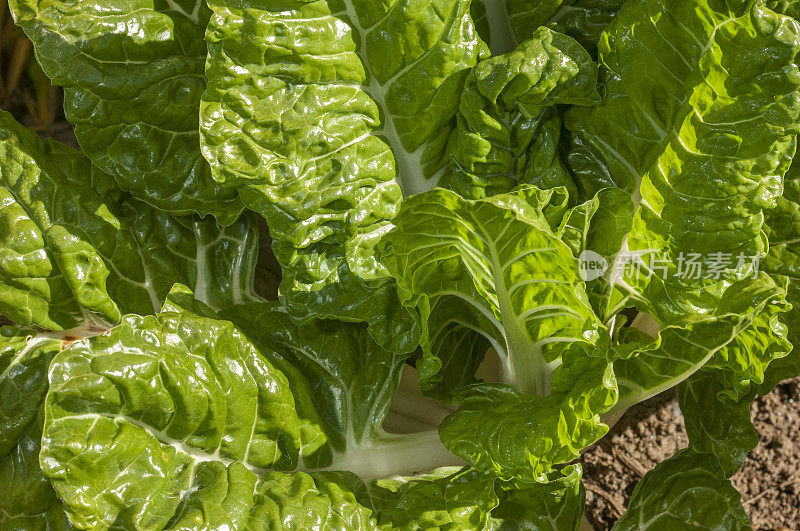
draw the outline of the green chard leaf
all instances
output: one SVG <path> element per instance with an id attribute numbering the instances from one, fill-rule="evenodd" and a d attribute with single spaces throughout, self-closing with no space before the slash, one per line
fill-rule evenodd
<path id="1" fill-rule="evenodd" d="M 241 328 L 217 316 L 210 308 L 193 299 L 188 288 L 176 286 L 158 316 L 126 316 L 120 325 L 102 334 L 76 342 L 52 360 L 41 456 L 42 469 L 65 504 L 70 519 L 77 527 L 104 529 L 114 526 L 151 529 L 195 527 L 271 529 L 417 529 L 436 525 L 453 528 L 491 529 L 490 512 L 498 503 L 494 478 L 475 468 L 437 468 L 459 462 L 443 448 L 435 431 L 402 435 L 388 433 L 380 427 L 398 383 L 404 358 L 381 349 L 369 336 L 365 324 L 318 320 L 296 325 L 277 303 L 255 303 L 226 310 L 232 319 L 242 322 Z"/>
<path id="2" fill-rule="evenodd" d="M 749 520 L 740 502 L 741 496 L 726 477 L 724 472 L 713 455 L 696 451 L 690 448 L 681 451 L 658 465 L 644 476 L 634 490 L 628 509 L 612 529 L 616 531 L 632 531 L 674 529 L 693 529 L 737 531 L 751 529 Z"/>
<path id="3" fill-rule="evenodd" d="M 755 319 L 745 328 L 739 331 L 731 342 L 717 352 L 705 366 L 677 387 L 679 401 L 691 447 L 701 452 L 714 454 L 728 477 L 734 474 L 742 465 L 748 454 L 758 443 L 758 434 L 750 419 L 750 406 L 757 393 L 766 394 L 778 383 L 772 380 L 775 367 L 785 363 L 792 346 L 787 339 L 787 328 L 784 323 L 786 303 L 782 292 L 760 311 L 755 313 Z M 743 287 L 745 293 L 749 287 Z"/>
<path id="4" fill-rule="evenodd" d="M 750 407 L 755 394 L 745 395 L 736 401 L 723 393 L 725 388 L 713 372 L 700 371 L 677 387 L 679 401 L 691 447 L 698 451 L 714 454 L 728 478 L 741 467 L 750 451 L 758 445 L 758 434 L 750 419 Z"/>
<path id="5" fill-rule="evenodd" d="M 419 309 L 423 326 L 423 358 L 417 360 L 422 389 L 450 397 L 459 404 L 459 410 L 444 420 L 439 429 L 446 447 L 475 467 L 509 481 L 539 482 L 553 464 L 569 461 L 608 430 L 598 419 L 616 400 L 616 384 L 606 352 L 610 336 L 591 309 L 579 275 L 577 261 L 570 249 L 552 231 L 541 209 L 541 196 L 528 203 L 524 191 L 480 200 L 466 200 L 449 191 L 438 189 L 407 199 L 394 222 L 396 228 L 383 239 L 383 261 L 397 278 L 403 303 Z M 487 341 L 499 356 L 503 384 L 480 384 L 470 371 L 484 359 Z M 437 350 L 452 345 L 455 335 L 486 340 L 463 340 L 457 353 Z"/>
<path id="6" fill-rule="evenodd" d="M 547 474 L 554 466 L 578 458 L 582 449 L 594 443 L 608 431 L 608 427 L 600 421 L 599 415 L 607 411 L 617 399 L 616 386 L 610 364 L 603 359 L 574 356 L 570 353 L 553 376 L 554 391 L 546 397 L 523 395 L 510 385 L 486 383 L 462 387 L 457 396 L 460 408 L 444 420 L 439 429 L 443 444 L 452 452 L 477 469 L 495 476 L 517 488 L 526 489 L 533 485 L 547 482 Z"/>
<path id="7" fill-rule="evenodd" d="M 759 393 L 764 394 L 781 380 L 792 378 L 800 375 L 800 162 L 794 162 L 785 176 L 783 196 L 778 199 L 776 208 L 766 211 L 766 221 L 764 229 L 770 244 L 769 252 L 762 264 L 763 269 L 774 277 L 786 287 L 787 301 L 792 304 L 792 309 L 782 317 L 789 329 L 788 338 L 794 347 L 790 354 L 770 365 Z"/>
<path id="8" fill-rule="evenodd" d="M 687 314 L 712 312 L 731 283 L 753 274 L 750 265 L 767 250 L 761 230 L 765 208 L 773 207 L 780 192 L 780 175 L 786 171 L 794 149 L 800 105 L 795 57 L 800 47 L 797 25 L 792 20 L 746 2 L 729 2 L 717 10 L 702 0 L 698 6 L 673 0 L 647 2 L 638 0 L 627 3 L 600 42 L 601 75 L 607 89 L 602 105 L 589 109 L 571 108 L 565 121 L 573 134 L 569 162 L 579 188 L 588 196 L 604 186 L 617 186 L 633 193 L 635 209 L 634 224 L 621 249 L 629 254 L 638 253 L 647 275 L 628 274 L 612 267 L 610 282 L 618 289 L 614 308 L 624 307 L 630 297 L 664 326 Z M 725 271 L 710 277 L 684 278 L 676 274 L 694 254 L 730 263 Z M 752 58 L 736 51 L 755 48 L 765 51 Z M 641 76 L 640 67 L 648 64 L 649 75 Z"/>
<path id="9" fill-rule="evenodd" d="M 473 470 L 453 468 L 443 468 L 409 482 L 406 478 L 386 478 L 375 481 L 369 489 L 370 497 L 378 515 L 379 528 L 388 530 L 449 529 L 494 529 L 489 513 L 499 503 L 492 481 L 487 482 L 483 476 Z"/>
<path id="10" fill-rule="evenodd" d="M 560 364 L 563 351 L 582 345 L 591 349 L 599 340 L 605 329 L 592 312 L 578 273 L 577 261 L 567 246 L 554 235 L 542 213 L 526 201 L 522 194 L 498 195 L 488 199 L 466 200 L 449 191 L 437 189 L 407 199 L 394 222 L 396 228 L 383 238 L 382 259 L 390 271 L 397 276 L 402 300 L 410 306 L 420 308 L 424 330 L 422 348 L 431 359 L 438 357 L 433 348 L 436 336 L 451 324 L 457 324 L 468 334 L 470 330 L 485 335 L 500 356 L 505 380 L 525 392 L 543 395 L 550 391 L 549 376 Z M 420 379 L 430 377 L 426 367 L 434 368 L 436 361 L 426 361 Z"/>
<path id="11" fill-rule="evenodd" d="M 608 302 L 611 290 L 610 285 L 602 273 L 612 263 L 631 227 L 634 207 L 629 193 L 616 188 L 607 188 L 599 191 L 596 196 L 582 204 L 576 206 L 565 214 L 557 231 L 559 237 L 570 247 L 574 256 L 580 260 L 581 276 L 586 282 L 586 289 L 596 314 L 602 316 L 608 313 Z"/>
<path id="12" fill-rule="evenodd" d="M 62 505 L 49 482 L 44 476 L 38 462 L 39 456 L 42 416 L 39 412 L 47 391 L 47 372 L 51 359 L 62 349 L 62 341 L 56 338 L 38 335 L 31 329 L 7 326 L 0 328 L 0 528 L 11 530 L 27 530 L 31 529 L 58 530 L 71 529 Z"/>
<path id="13" fill-rule="evenodd" d="M 615 346 L 620 392 L 616 412 L 685 380 L 701 368 L 718 371 L 732 400 L 738 401 L 751 384 L 761 386 L 772 379 L 769 364 L 785 364 L 786 350 L 783 339 L 772 346 L 738 341 L 738 334 L 755 337 L 765 329 L 778 338 L 786 338 L 778 314 L 788 311 L 784 289 L 758 271 L 767 249 L 764 218 L 779 200 L 782 178 L 794 153 L 800 113 L 796 56 L 800 48 L 798 23 L 749 1 L 695 2 L 634 0 L 626 3 L 599 41 L 600 78 L 605 90 L 601 105 L 591 108 L 571 107 L 564 121 L 570 131 L 568 165 L 582 196 L 589 197 L 609 185 L 631 193 L 634 207 L 631 227 L 597 287 L 610 294 L 597 309 L 613 329 L 615 316 L 625 307 L 634 306 L 653 322 L 650 328 L 656 339 L 623 331 Z M 764 52 L 750 58 L 742 49 L 758 49 Z"/>
<path id="14" fill-rule="evenodd" d="M 417 344 L 417 333 L 410 315 L 397 303 L 393 280 L 375 258 L 375 244 L 389 228 L 403 196 L 431 188 L 446 161 L 444 154 L 464 78 L 487 48 L 478 37 L 470 17 L 469 0 L 419 0 L 393 5 L 363 0 L 328 1 L 290 1 L 275 5 L 242 3 L 236 0 L 217 0 L 210 3 L 213 12 L 207 34 L 209 57 L 206 73 L 210 81 L 201 106 L 201 146 L 218 181 L 238 186 L 245 204 L 265 216 L 275 243 L 274 250 L 285 272 L 279 295 L 289 311 L 299 319 L 310 315 L 370 323 L 373 337 L 396 351 L 411 351 Z"/>
<path id="15" fill-rule="evenodd" d="M 181 282 L 194 286 L 197 297 L 215 307 L 223 307 L 253 299 L 252 285 L 257 251 L 257 235 L 254 220 L 248 215 L 224 229 L 212 220 L 189 217 L 174 218 L 117 190 L 112 180 L 78 151 L 52 141 L 42 142 L 36 134 L 17 123 L 8 113 L 0 112 L 0 257 L 0 313 L 16 323 L 54 330 L 113 324 L 125 313 L 151 314 L 159 310 L 161 302 L 174 283 Z"/>
<path id="16" fill-rule="evenodd" d="M 598 103 L 600 98 L 596 91 L 597 68 L 585 50 L 569 37 L 541 28 L 533 36 L 510 53 L 481 61 L 468 75 L 461 95 L 456 127 L 451 134 L 447 151 L 452 162 L 441 179 L 440 184 L 468 198 L 476 199 L 507 192 L 519 184 L 533 184 L 541 188 L 564 186 L 571 190 L 576 189 L 560 157 L 559 143 L 561 131 L 561 117 L 555 106 L 559 104 L 589 105 Z"/>
<path id="17" fill-rule="evenodd" d="M 714 315 L 690 317 L 679 324 L 662 327 L 655 339 L 632 329 L 623 329 L 631 333 L 621 335 L 619 344 L 615 346 L 619 358 L 614 365 L 620 392 L 620 399 L 614 408 L 620 411 L 679 384 L 701 369 L 712 371 L 725 382 L 726 391 L 731 399 L 738 400 L 750 391 L 750 384 L 763 385 L 769 364 L 786 356 L 791 347 L 786 340 L 787 328 L 779 321 L 779 315 L 786 311 L 785 294 L 765 273 L 755 281 L 745 280 L 730 286 Z"/>
<path id="18" fill-rule="evenodd" d="M 65 110 L 84 152 L 43 140 L 0 111 L 0 314 L 23 326 L 0 328 L 0 529 L 379 529 L 578 530 L 585 502 L 580 465 L 569 464 L 609 430 L 605 423 L 636 403 L 676 386 L 691 445 L 645 475 L 615 529 L 750 529 L 739 495 L 728 480 L 758 440 L 748 412 L 752 399 L 800 370 L 800 170 L 790 166 L 800 128 L 800 25 L 794 1 L 720 0 L 406 0 L 287 0 L 254 4 L 237 0 L 99 5 L 73 0 L 11 0 L 11 12 L 32 40 L 43 70 L 65 89 Z M 252 289 L 258 249 L 256 215 L 265 217 L 283 273 L 278 303 L 261 300 Z"/>
<path id="19" fill-rule="evenodd" d="M 546 483 L 534 484 L 523 489 L 500 490 L 500 505 L 492 511 L 492 515 L 500 530 L 543 531 L 577 531 L 584 513 L 585 499 L 585 491 L 581 482 L 581 465 L 569 465 L 557 471 L 550 473 Z"/>
<path id="20" fill-rule="evenodd" d="M 598 42 L 604 29 L 612 22 L 625 0 L 505 0 L 508 16 L 515 36 L 518 41 L 526 40 L 537 27 L 545 26 L 572 37 L 593 55 L 596 55 Z"/>
<path id="21" fill-rule="evenodd" d="M 797 0 L 765 0 L 764 5 L 775 12 L 790 16 L 796 19 L 800 19 L 800 2 Z"/>
<path id="22" fill-rule="evenodd" d="M 513 193 L 470 201 L 438 189 L 406 199 L 391 231 L 382 240 L 382 260 L 398 282 L 401 301 L 421 314 L 423 355 L 417 362 L 423 391 L 459 403 L 459 410 L 444 421 L 440 429 L 444 445 L 473 466 L 507 481 L 536 482 L 554 465 L 569 461 L 606 431 L 598 416 L 609 419 L 633 404 L 675 386 L 703 370 L 721 382 L 720 397 L 738 403 L 771 378 L 769 366 L 784 359 L 789 349 L 782 315 L 789 311 L 784 286 L 757 269 L 768 246 L 762 228 L 766 209 L 774 207 L 794 148 L 800 105 L 798 70 L 794 62 L 800 45 L 796 23 L 759 6 L 741 2 L 694 6 L 672 0 L 659 2 L 628 1 L 599 43 L 605 97 L 599 107 L 570 107 L 566 119 L 571 132 L 570 164 L 585 203 L 564 213 L 559 224 L 547 217 L 542 198 L 524 187 Z M 716 275 L 685 275 L 684 258 L 693 255 L 727 257 L 730 264 Z M 480 383 L 475 375 L 487 354 L 487 343 L 499 355 L 501 384 Z M 652 336 L 615 322 L 620 311 L 636 304 L 641 322 L 650 319 Z M 589 252 L 607 267 L 601 277 L 588 278 L 584 261 Z M 771 50 L 762 57 L 741 58 L 740 49 Z M 617 266 L 627 256 L 637 257 L 639 271 Z M 727 455 L 725 469 L 732 470 L 737 456 Z M 657 273 L 657 260 L 667 265 L 663 275 Z M 653 71 L 642 78 L 642 64 Z"/>
<path id="23" fill-rule="evenodd" d="M 156 207 L 180 215 L 197 213 L 201 215 L 212 214 L 224 225 L 232 224 L 244 210 L 235 189 L 224 189 L 212 179 L 209 166 L 199 150 L 198 107 L 206 82 L 203 72 L 206 58 L 206 46 L 203 39 L 209 11 L 203 0 L 159 3 L 137 1 L 118 4 L 114 2 L 11 0 L 9 6 L 16 22 L 33 41 L 37 59 L 54 84 L 63 86 L 65 91 L 64 109 L 67 119 L 75 125 L 75 134 L 83 150 L 95 165 L 115 178 L 120 187 Z"/>

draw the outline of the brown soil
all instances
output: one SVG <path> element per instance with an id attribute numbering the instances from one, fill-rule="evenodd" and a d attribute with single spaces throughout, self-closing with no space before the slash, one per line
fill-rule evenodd
<path id="1" fill-rule="evenodd" d="M 674 392 L 667 392 L 630 409 L 608 435 L 582 457 L 587 493 L 587 519 L 598 530 L 609 529 L 623 512 L 636 484 L 644 473 L 688 444 L 683 421 Z M 732 477 L 733 484 L 741 493 L 745 508 L 755 530 L 774 531 L 800 531 L 800 406 L 800 378 L 781 383 L 770 394 L 755 401 L 751 409 L 751 417 L 760 435 L 760 444 L 750 454 L 742 469 Z"/>

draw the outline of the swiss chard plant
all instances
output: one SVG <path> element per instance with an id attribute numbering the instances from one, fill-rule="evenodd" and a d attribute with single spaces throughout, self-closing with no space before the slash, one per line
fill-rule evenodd
<path id="1" fill-rule="evenodd" d="M 13 16 L 32 41 L 41 69 L 64 90 L 64 109 L 82 149 L 44 140 L 0 111 L 0 314 L 13 324 L 0 329 L 0 529 L 579 529 L 586 501 L 578 459 L 629 407 L 675 387 L 690 444 L 643 477 L 615 529 L 748 529 L 750 524 L 730 479 L 759 440 L 748 414 L 752 400 L 800 370 L 800 163 L 792 166 L 800 120 L 800 9 L 793 1 L 721 0 L 267 0 L 153 1 L 9 0 Z M 256 294 L 261 219 L 268 226 L 282 278 L 277 302 Z"/>

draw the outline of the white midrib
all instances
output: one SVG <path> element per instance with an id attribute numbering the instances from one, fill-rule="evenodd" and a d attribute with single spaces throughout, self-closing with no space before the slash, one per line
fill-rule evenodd
<path id="1" fill-rule="evenodd" d="M 397 166 L 396 170 L 397 180 L 405 196 L 409 196 L 429 190 L 436 185 L 437 178 L 425 179 L 421 162 L 424 146 L 419 147 L 414 153 L 409 153 L 404 147 L 401 139 L 387 106 L 386 95 L 388 88 L 397 77 L 406 71 L 409 67 L 403 69 L 382 85 L 373 73 L 367 53 L 367 35 L 369 30 L 361 25 L 352 0 L 344 0 L 347 14 L 360 39 L 357 55 L 361 60 L 369 80 L 369 85 L 360 87 L 375 101 L 382 113 L 382 129 L 370 132 L 375 136 L 384 136 L 388 141 L 395 158 Z"/>
<path id="2" fill-rule="evenodd" d="M 217 462 L 221 463 L 227 467 L 232 465 L 238 463 L 255 473 L 260 474 L 264 474 L 275 471 L 274 469 L 268 469 L 256 467 L 244 461 L 234 460 L 221 456 L 219 447 L 212 455 L 187 444 L 183 441 L 172 438 L 156 428 L 137 419 L 124 415 L 118 415 L 95 413 L 85 413 L 87 414 L 74 415 L 62 417 L 64 419 L 90 419 L 107 418 L 113 420 L 118 423 L 126 423 L 131 424 L 141 429 L 161 443 L 172 447 L 179 452 L 184 454 L 193 459 L 195 463 L 208 462 Z"/>
<path id="3" fill-rule="evenodd" d="M 337 454 L 329 467 L 311 471 L 326 471 L 345 470 L 356 474 L 364 479 L 373 479 L 396 476 L 405 476 L 423 473 L 446 466 L 462 466 L 464 461 L 450 453 L 441 442 L 437 429 L 424 432 L 399 435 L 385 434 L 376 442 L 363 444 L 353 451 L 342 454 Z"/>
<path id="4" fill-rule="evenodd" d="M 620 386 L 625 386 L 631 389 L 641 388 L 641 393 L 632 393 L 627 397 L 618 401 L 611 410 L 604 415 L 604 417 L 611 415 L 616 411 L 624 410 L 634 405 L 642 402 L 678 385 L 686 380 L 701 368 L 720 350 L 732 342 L 742 329 L 733 325 L 731 335 L 727 341 L 708 351 L 704 357 L 692 364 L 684 371 L 678 375 L 665 381 L 657 386 L 648 389 L 644 389 L 640 386 L 632 385 L 626 385 L 627 380 L 620 378 L 618 382 Z M 699 347 L 704 348 L 702 346 L 695 343 L 691 343 Z"/>
<path id="5" fill-rule="evenodd" d="M 490 31 L 490 41 L 489 45 L 492 55 L 498 55 L 510 52 L 516 48 L 518 44 L 511 22 L 508 12 L 505 0 L 483 0 L 486 11 L 486 16 Z"/>
<path id="6" fill-rule="evenodd" d="M 257 467 L 244 460 L 235 460 L 221 456 L 219 446 L 214 453 L 208 453 L 187 444 L 183 441 L 172 438 L 150 425 L 129 416 L 97 413 L 62 416 L 60 420 L 75 419 L 90 419 L 95 421 L 100 418 L 107 418 L 119 423 L 126 423 L 136 426 L 161 443 L 169 446 L 192 459 L 193 466 L 205 462 L 216 462 L 228 467 L 239 464 L 258 475 L 264 475 L 275 472 L 291 473 L 296 472 L 349 471 L 365 479 L 424 473 L 439 467 L 464 465 L 463 461 L 452 454 L 442 445 L 437 430 L 404 435 L 385 434 L 381 439 L 365 443 L 345 453 L 335 454 L 333 461 L 329 467 L 312 469 L 299 466 L 293 470 Z"/>
<path id="7" fill-rule="evenodd" d="M 187 13 L 182 7 L 173 0 L 166 0 L 167 4 L 171 10 L 176 12 L 193 22 L 194 24 L 199 25 L 199 10 L 202 3 L 198 1 L 195 5 L 191 13 Z"/>
<path id="8" fill-rule="evenodd" d="M 217 310 L 210 302 L 209 298 L 206 266 L 206 253 L 209 248 L 218 242 L 222 235 L 217 240 L 204 244 L 201 239 L 201 231 L 199 225 L 199 220 L 193 221 L 193 229 L 195 238 L 196 252 L 195 258 L 196 278 L 194 289 L 194 297 L 198 300 Z M 234 290 L 238 290 L 238 286 L 234 286 Z M 234 299 L 238 296 L 234 294 Z"/>
<path id="9" fill-rule="evenodd" d="M 108 267 L 116 273 L 118 277 L 127 283 L 144 289 L 148 295 L 154 313 L 159 313 L 161 309 L 161 302 L 154 288 L 151 275 L 141 246 L 133 230 L 128 230 L 131 236 L 141 263 L 144 277 L 143 281 L 136 281 L 125 275 L 119 270 L 112 259 L 103 256 L 104 262 Z"/>
<path id="10" fill-rule="evenodd" d="M 475 218 L 476 225 L 485 236 L 484 241 L 489 251 L 490 258 L 494 265 L 492 269 L 498 306 L 501 315 L 502 329 L 506 342 L 505 352 L 498 351 L 502 366 L 502 380 L 514 386 L 522 393 L 543 396 L 549 395 L 550 377 L 555 367 L 545 360 L 540 344 L 533 342 L 514 311 L 504 279 L 504 269 L 491 233 Z M 499 241 L 504 235 L 508 226 L 495 238 Z"/>
<path id="11" fill-rule="evenodd" d="M 40 336 L 30 339 L 28 342 L 0 375 L 0 381 L 6 378 L 12 369 L 28 354 L 37 347 L 42 344 L 53 340 L 53 338 Z"/>
<path id="12" fill-rule="evenodd" d="M 153 284 L 149 268 L 141 247 L 137 241 L 136 244 L 136 249 L 141 262 L 144 276 L 144 281 L 140 283 L 127 279 L 126 280 L 145 289 L 148 294 L 150 301 L 155 313 L 159 313 L 161 309 L 161 303 L 160 299 L 156 293 Z M 116 267 L 110 259 L 108 262 L 116 271 Z M 116 272 L 122 277 L 120 278 L 126 278 L 121 275 L 119 271 Z"/>

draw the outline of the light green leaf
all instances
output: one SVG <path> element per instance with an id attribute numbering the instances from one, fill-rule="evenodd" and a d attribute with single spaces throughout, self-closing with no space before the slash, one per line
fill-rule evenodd
<path id="1" fill-rule="evenodd" d="M 370 338 L 363 323 L 311 322 L 296 327 L 283 309 L 270 302 L 229 310 L 245 321 L 242 329 L 218 318 L 211 309 L 192 299 L 186 287 L 175 287 L 159 316 L 126 316 L 120 325 L 103 334 L 76 342 L 54 359 L 50 371 L 51 388 L 47 398 L 41 462 L 76 527 L 102 529 L 113 525 L 133 528 L 162 529 L 198 526 L 265 529 L 288 528 L 305 529 L 316 525 L 334 529 L 372 529 L 381 519 L 381 511 L 403 503 L 403 498 L 373 506 L 369 497 L 370 479 L 428 471 L 458 461 L 442 447 L 436 432 L 401 435 L 386 434 L 380 426 L 396 387 L 403 358 L 382 350 Z M 464 480 L 442 480 L 437 486 L 413 485 L 400 490 L 429 498 L 431 509 L 456 520 L 470 511 L 469 521 L 485 521 L 493 499 L 470 496 L 480 490 L 492 492 L 492 478 L 482 478 L 483 486 L 465 484 Z M 447 504 L 436 500 L 437 488 L 454 494 Z"/>
<path id="2" fill-rule="evenodd" d="M 475 375 L 492 343 L 488 338 L 479 331 L 464 327 L 461 321 L 452 318 L 455 314 L 470 313 L 469 303 L 458 299 L 449 301 L 449 312 L 439 312 L 430 316 L 428 323 L 428 336 L 431 340 L 430 351 L 437 355 L 421 357 L 416 360 L 416 366 L 423 378 L 419 383 L 420 390 L 426 395 L 435 397 L 448 402 L 453 402 L 453 392 L 460 386 L 479 382 Z M 544 215 L 547 224 L 555 230 L 562 221 L 567 210 L 568 196 L 564 188 L 541 190 L 534 187 L 522 187 L 516 192 L 534 209 Z"/>
<path id="3" fill-rule="evenodd" d="M 47 370 L 54 355 L 61 350 L 62 340 L 43 336 L 36 336 L 34 330 L 15 327 L 2 327 L 0 331 L 0 528 L 10 530 L 63 530 L 70 529 L 64 510 L 48 480 L 44 477 L 38 461 L 42 418 L 39 412 L 47 390 Z"/>
<path id="4" fill-rule="evenodd" d="M 790 347 L 786 340 L 787 329 L 777 318 L 786 308 L 784 293 L 767 275 L 763 274 L 756 281 L 744 280 L 731 286 L 722 299 L 716 312 L 708 316 L 689 316 L 681 323 L 660 328 L 657 340 L 633 330 L 620 338 L 621 344 L 616 348 L 619 359 L 614 364 L 620 391 L 620 399 L 614 408 L 620 411 L 679 384 L 701 369 L 712 371 L 725 382 L 725 390 L 733 400 L 738 400 L 741 393 L 750 392 L 750 383 L 762 384 L 767 366 L 776 359 L 787 355 Z"/>
<path id="5" fill-rule="evenodd" d="M 658 465 L 646 475 L 635 488 L 627 511 L 613 527 L 614 531 L 673 530 L 693 530 L 697 529 L 734 531 L 751 529 L 748 518 L 741 504 L 741 496 L 725 476 L 724 472 L 712 454 L 702 453 L 686 448 Z"/>
<path id="6" fill-rule="evenodd" d="M 574 190 L 574 185 L 560 157 L 559 142 L 561 131 L 561 117 L 555 109 L 556 104 L 590 105 L 598 103 L 600 98 L 596 91 L 597 68 L 585 50 L 569 37 L 541 28 L 512 52 L 482 61 L 470 72 L 461 95 L 456 127 L 449 138 L 448 153 L 452 163 L 443 176 L 441 184 L 466 197 L 476 199 L 507 192 L 519 184 L 534 184 L 541 188 L 561 186 Z"/>
<path id="7" fill-rule="evenodd" d="M 227 228 L 219 227 L 212 219 L 174 218 L 117 190 L 112 180 L 78 151 L 52 141 L 42 142 L 35 133 L 21 126 L 3 111 L 0 115 L 0 249 L 0 313 L 17 323 L 55 330 L 118 322 L 122 313 L 150 314 L 159 310 L 162 299 L 176 281 L 194 285 L 197 296 L 215 307 L 223 307 L 255 298 L 252 287 L 257 249 L 257 236 L 253 218 L 246 216 Z"/>
<path id="8" fill-rule="evenodd" d="M 439 430 L 445 447 L 478 469 L 510 481 L 537 481 L 554 464 L 568 461 L 608 430 L 598 419 L 616 400 L 616 385 L 609 360 L 604 357 L 610 337 L 591 309 L 578 273 L 578 264 L 569 247 L 556 237 L 541 209 L 554 194 L 521 192 L 468 201 L 449 191 L 437 189 L 407 199 L 394 223 L 397 227 L 384 238 L 383 261 L 398 279 L 402 301 L 420 311 L 423 328 L 423 358 L 417 362 L 422 390 L 458 402 L 459 410 L 444 420 Z M 475 383 L 474 370 L 483 358 L 487 341 L 499 355 L 502 381 L 509 385 Z"/>
<path id="9" fill-rule="evenodd" d="M 452 324 L 483 334 L 500 355 L 504 381 L 524 391 L 543 395 L 549 393 L 551 372 L 561 363 L 561 353 L 578 344 L 591 347 L 598 341 L 604 329 L 590 309 L 571 250 L 552 233 L 543 215 L 518 195 L 499 195 L 488 199 L 468 201 L 449 191 L 438 189 L 407 199 L 394 223 L 397 227 L 383 239 L 383 261 L 397 278 L 402 300 L 409 306 L 419 308 L 424 330 L 422 346 L 427 356 L 439 357 L 433 349 L 438 334 Z M 431 375 L 421 374 L 423 380 Z"/>
<path id="10" fill-rule="evenodd" d="M 635 272 L 609 273 L 618 293 L 612 297 L 613 312 L 636 301 L 637 307 L 653 315 L 664 326 L 688 314 L 711 314 L 732 282 L 751 276 L 754 262 L 767 250 L 762 233 L 763 209 L 772 207 L 780 193 L 780 175 L 785 172 L 794 150 L 800 104 L 795 56 L 800 48 L 800 30 L 794 21 L 747 1 L 713 2 L 655 1 L 635 0 L 627 2 L 600 40 L 601 80 L 606 87 L 602 105 L 589 109 L 571 108 L 565 121 L 573 136 L 569 164 L 579 188 L 586 197 L 609 185 L 631 191 L 636 209 L 632 228 L 621 250 L 640 254 L 644 270 L 653 276 Z M 728 266 L 714 276 L 677 273 L 693 255 Z M 744 49 L 762 50 L 755 56 L 740 53 Z"/>
<path id="11" fill-rule="evenodd" d="M 602 316 L 609 312 L 607 305 L 611 290 L 608 277 L 602 274 L 603 270 L 613 263 L 614 259 L 631 227 L 634 207 L 629 194 L 622 190 L 614 188 L 600 190 L 597 195 L 588 201 L 571 209 L 564 217 L 558 229 L 558 236 L 570 247 L 574 256 L 580 259 L 581 272 L 587 284 L 587 291 L 596 314 Z"/>
<path id="12" fill-rule="evenodd" d="M 203 72 L 207 50 L 203 38 L 209 11 L 203 0 L 159 3 L 138 0 L 124 3 L 65 0 L 42 2 L 35 0 L 10 0 L 9 5 L 16 21 L 33 41 L 37 59 L 53 82 L 65 88 L 64 109 L 67 119 L 75 125 L 75 134 L 83 150 L 98 167 L 115 178 L 121 187 L 139 199 L 176 214 L 213 214 L 225 226 L 236 221 L 243 209 L 235 189 L 222 189 L 211 177 L 208 165 L 200 153 L 198 135 L 198 107 L 206 82 Z"/>
<path id="13" fill-rule="evenodd" d="M 383 530 L 456 529 L 485 530 L 493 529 L 489 515 L 498 502 L 493 482 L 471 469 L 444 468 L 410 481 L 405 478 L 389 478 L 376 480 L 370 484 L 369 495 L 378 515 L 378 527 Z"/>
<path id="14" fill-rule="evenodd" d="M 578 457 L 581 450 L 595 442 L 609 430 L 600 420 L 600 415 L 606 412 L 617 400 L 617 389 L 611 364 L 602 357 L 590 357 L 582 352 L 568 352 L 562 365 L 553 373 L 553 391 L 547 396 L 523 395 L 513 387 L 503 384 L 478 384 L 461 388 L 456 397 L 460 409 L 443 420 L 439 430 L 443 444 L 452 452 L 477 469 L 511 483 L 517 488 L 527 489 L 531 483 L 547 482 L 547 474 L 554 465 L 566 463 Z"/>
<path id="15" fill-rule="evenodd" d="M 418 341 L 410 317 L 397 304 L 393 283 L 375 257 L 374 247 L 388 227 L 404 195 L 431 188 L 446 160 L 444 154 L 464 77 L 486 50 L 475 31 L 469 12 L 469 0 L 417 0 L 393 4 L 361 0 L 346 0 L 338 3 L 293 1 L 274 6 L 215 0 L 207 37 L 209 49 L 207 73 L 210 82 L 201 106 L 201 136 L 203 151 L 218 181 L 239 186 L 244 203 L 266 217 L 276 243 L 275 252 L 285 272 L 280 297 L 292 314 L 301 318 L 311 315 L 370 323 L 373 337 L 396 351 L 411 351 Z"/>

